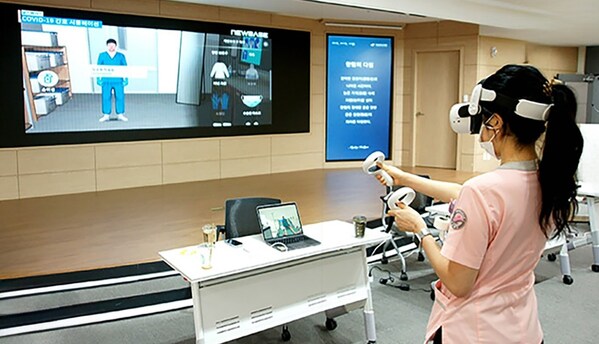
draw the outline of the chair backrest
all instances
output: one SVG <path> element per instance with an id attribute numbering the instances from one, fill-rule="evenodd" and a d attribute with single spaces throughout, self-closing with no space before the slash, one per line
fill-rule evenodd
<path id="1" fill-rule="evenodd" d="M 245 236 L 249 235 L 260 234 L 261 230 L 257 216 L 256 209 L 258 206 L 272 204 L 281 203 L 280 199 L 260 197 L 247 197 L 245 198 L 228 199 L 225 203 L 225 234 L 227 238 L 232 238 Z"/>
<path id="2" fill-rule="evenodd" d="M 425 208 L 430 206 L 434 204 L 433 203 L 434 199 L 431 197 L 419 192 L 416 192 L 415 198 L 410 205 L 410 207 L 411 207 L 421 214 L 425 212 L 426 212 Z M 425 178 L 430 179 L 430 176 L 426 175 L 418 175 L 421 177 Z M 393 187 L 393 191 L 394 190 L 401 188 L 401 186 L 397 186 Z"/>

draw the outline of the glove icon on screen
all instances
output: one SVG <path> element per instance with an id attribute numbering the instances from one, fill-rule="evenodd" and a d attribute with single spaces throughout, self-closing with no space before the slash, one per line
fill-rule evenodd
<path id="1" fill-rule="evenodd" d="M 96 85 L 102 86 L 103 80 L 102 82 L 102 78 L 97 78 L 96 82 L 98 84 Z"/>
<path id="2" fill-rule="evenodd" d="M 123 86 L 127 86 L 128 84 L 128 78 L 124 78 L 123 81 Z"/>

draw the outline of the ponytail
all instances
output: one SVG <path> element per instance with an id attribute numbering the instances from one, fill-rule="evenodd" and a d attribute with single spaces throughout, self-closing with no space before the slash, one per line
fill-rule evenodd
<path id="1" fill-rule="evenodd" d="M 545 139 L 539 166 L 539 178 L 542 195 L 542 200 L 539 223 L 547 236 L 554 228 L 554 237 L 560 235 L 565 229 L 569 229 L 568 222 L 576 211 L 578 205 L 576 200 L 577 186 L 575 175 L 583 148 L 583 140 L 582 135 L 575 121 L 577 103 L 575 96 L 570 87 L 560 84 L 556 84 L 549 87 L 554 104 L 550 111 L 547 121 Z"/>

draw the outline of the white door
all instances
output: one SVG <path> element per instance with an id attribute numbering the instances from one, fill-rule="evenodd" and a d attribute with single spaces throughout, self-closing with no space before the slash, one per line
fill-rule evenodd
<path id="1" fill-rule="evenodd" d="M 456 169 L 457 136 L 450 127 L 448 117 L 449 110 L 452 105 L 459 101 L 459 93 L 460 51 L 450 51 L 418 52 L 416 56 L 415 103 L 415 166 Z"/>

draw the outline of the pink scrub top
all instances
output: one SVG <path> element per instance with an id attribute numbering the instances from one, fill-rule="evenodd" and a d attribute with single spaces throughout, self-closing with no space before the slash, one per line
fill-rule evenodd
<path id="1" fill-rule="evenodd" d="M 473 178 L 465 183 L 454 205 L 449 231 L 441 251 L 442 255 L 450 260 L 479 271 L 476 281 L 470 294 L 459 298 L 453 295 L 442 283 L 438 282 L 435 289 L 435 300 L 427 328 L 426 343 L 432 338 L 438 328 L 442 326 L 442 340 L 443 344 L 464 343 L 514 343 L 539 344 L 544 339 L 538 317 L 537 302 L 534 290 L 534 269 L 540 259 L 546 240 L 538 222 L 541 203 L 541 191 L 535 164 L 531 161 L 502 165 L 499 169 Z"/>

